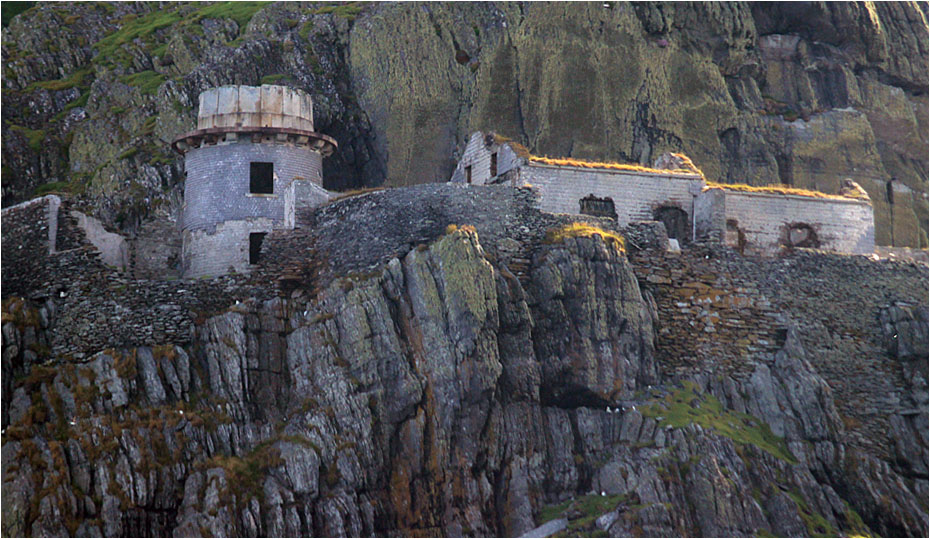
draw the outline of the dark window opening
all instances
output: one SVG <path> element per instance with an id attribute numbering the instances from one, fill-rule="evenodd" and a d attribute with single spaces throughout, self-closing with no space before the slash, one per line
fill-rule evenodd
<path id="1" fill-rule="evenodd" d="M 267 233 L 263 232 L 249 233 L 249 264 L 257 264 L 260 259 L 262 244 Z"/>
<path id="2" fill-rule="evenodd" d="M 666 228 L 669 239 L 676 239 L 681 245 L 690 242 L 691 238 L 691 226 L 690 219 L 687 213 L 679 207 L 673 206 L 664 206 L 657 208 L 654 212 L 654 220 L 663 222 Z"/>
<path id="3" fill-rule="evenodd" d="M 606 217 L 613 219 L 617 219 L 617 215 L 614 202 L 611 197 L 599 198 L 590 193 L 588 196 L 579 200 L 580 213 L 586 215 Z"/>
<path id="4" fill-rule="evenodd" d="M 820 248 L 820 242 L 815 230 L 809 224 L 803 223 L 794 223 L 788 225 L 784 244 L 788 247 L 815 248 Z"/>
<path id="5" fill-rule="evenodd" d="M 892 179 L 886 182 L 886 197 L 888 204 L 893 205 L 894 203 L 894 183 L 896 180 L 896 178 L 892 178 Z"/>
<path id="6" fill-rule="evenodd" d="M 498 155 L 496 152 L 491 154 L 490 167 L 490 176 L 493 177 L 497 176 L 497 170 L 498 168 L 497 163 L 497 159 Z"/>
<path id="7" fill-rule="evenodd" d="M 471 165 L 465 167 L 465 171 L 466 183 L 472 183 L 472 169 Z"/>
<path id="8" fill-rule="evenodd" d="M 726 230 L 725 243 L 730 246 L 736 248 L 740 254 L 744 253 L 747 241 L 744 232 L 739 228 L 737 219 L 728 219 L 726 222 Z"/>
<path id="9" fill-rule="evenodd" d="M 273 194 L 273 163 L 267 162 L 250 162 L 250 193 L 257 194 Z"/>

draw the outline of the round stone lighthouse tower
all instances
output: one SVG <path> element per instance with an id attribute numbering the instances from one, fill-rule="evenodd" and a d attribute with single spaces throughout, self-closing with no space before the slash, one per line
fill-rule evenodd
<path id="1" fill-rule="evenodd" d="M 322 158 L 333 153 L 336 147 L 335 139 L 313 131 L 312 100 L 305 92 L 281 86 L 264 85 L 260 87 L 244 86 L 226 86 L 208 90 L 200 94 L 197 129 L 178 138 L 172 146 L 185 156 L 186 179 L 182 220 L 182 271 L 184 277 L 214 276 L 232 271 L 247 272 L 259 261 L 263 237 L 274 229 L 294 227 L 295 208 L 316 205 L 330 197 L 322 186 Z"/>

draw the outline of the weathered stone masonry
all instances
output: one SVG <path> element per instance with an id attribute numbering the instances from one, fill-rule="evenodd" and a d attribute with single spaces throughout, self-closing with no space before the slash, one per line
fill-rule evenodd
<path id="1" fill-rule="evenodd" d="M 568 164 L 553 164 L 553 160 L 531 156 L 524 147 L 495 135 L 478 132 L 472 135 L 450 182 L 467 184 L 508 183 L 514 186 L 529 186 L 539 191 L 539 209 L 554 213 L 614 216 L 620 226 L 643 220 L 662 220 L 666 225 L 669 237 L 685 243 L 697 238 L 725 242 L 743 252 L 773 253 L 784 247 L 813 247 L 847 253 L 868 254 L 874 252 L 874 225 L 872 204 L 867 198 L 802 196 L 769 190 L 765 192 L 744 192 L 721 186 L 710 187 L 704 177 L 690 164 L 670 170 L 647 169 L 642 167 L 565 160 Z"/>
<path id="2" fill-rule="evenodd" d="M 784 194 L 733 191 L 720 188 L 708 188 L 695 199 L 695 206 L 702 209 L 697 225 L 697 236 L 702 237 L 713 236 L 715 231 L 726 230 L 724 241 L 742 251 L 744 245 L 757 252 L 773 252 L 783 246 L 823 247 L 839 252 L 858 254 L 871 254 L 875 245 L 872 205 L 867 201 L 858 199 L 824 199 Z"/>
<path id="3" fill-rule="evenodd" d="M 175 143 L 175 148 L 185 154 L 186 180 L 182 224 L 182 272 L 185 277 L 225 274 L 230 271 L 247 272 L 253 269 L 263 236 L 275 229 L 294 227 L 294 214 L 298 208 L 321 203 L 332 196 L 322 188 L 322 158 L 334 150 L 336 141 L 313 131 L 312 104 L 310 97 L 302 92 L 283 87 L 266 85 L 261 87 L 231 86 L 212 89 L 201 93 L 197 130 L 182 136 Z"/>

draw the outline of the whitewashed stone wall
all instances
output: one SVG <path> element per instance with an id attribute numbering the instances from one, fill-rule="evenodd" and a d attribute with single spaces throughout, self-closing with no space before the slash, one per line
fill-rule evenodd
<path id="1" fill-rule="evenodd" d="M 793 224 L 807 224 L 816 232 L 821 249 L 854 254 L 869 254 L 874 252 L 875 245 L 873 208 L 868 202 L 852 199 L 844 200 L 764 193 L 741 192 L 719 189 L 711 189 L 707 191 L 725 191 L 725 196 L 717 198 L 718 209 L 722 201 L 726 221 L 734 221 L 739 230 L 745 235 L 747 250 L 769 253 L 779 250 L 786 242 L 788 227 Z"/>
<path id="2" fill-rule="evenodd" d="M 465 169 L 471 165 L 471 183 L 481 185 L 489 183 L 495 178 L 491 176 L 491 155 L 497 153 L 497 173 L 496 178 L 500 176 L 523 163 L 523 159 L 518 156 L 508 144 L 486 144 L 486 135 L 481 132 L 475 132 L 471 136 L 463 154 L 450 180 L 455 183 L 466 183 Z"/>
<path id="3" fill-rule="evenodd" d="M 544 165 L 533 163 L 521 167 L 516 182 L 521 185 L 529 185 L 537 189 L 540 195 L 540 209 L 546 212 L 580 214 L 580 200 L 590 194 L 600 197 L 609 197 L 613 200 L 618 217 L 618 225 L 625 226 L 633 221 L 652 220 L 654 210 L 665 205 L 678 207 L 691 217 L 693 193 L 699 193 L 704 184 L 699 176 L 671 174 L 665 175 L 606 169 L 589 169 Z"/>
<path id="4" fill-rule="evenodd" d="M 303 147 L 284 143 L 253 143 L 248 140 L 241 140 L 234 143 L 220 143 L 190 150 L 185 155 L 186 180 L 182 229 L 208 228 L 222 221 L 263 217 L 285 221 L 284 196 L 292 180 L 299 177 L 316 183 L 322 183 L 322 157 L 320 153 Z M 273 162 L 274 174 L 273 195 L 250 194 L 250 162 Z"/>
<path id="5" fill-rule="evenodd" d="M 229 273 L 231 269 L 239 273 L 247 273 L 253 268 L 249 263 L 249 234 L 255 232 L 268 233 L 282 224 L 266 217 L 243 220 L 227 221 L 216 225 L 215 229 L 185 230 L 182 236 L 182 273 L 185 278 L 195 278 L 203 276 L 215 276 Z"/>

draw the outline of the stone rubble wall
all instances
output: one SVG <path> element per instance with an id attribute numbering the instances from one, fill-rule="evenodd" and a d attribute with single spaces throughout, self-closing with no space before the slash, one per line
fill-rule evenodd
<path id="1" fill-rule="evenodd" d="M 268 127 L 289 128 L 313 131 L 312 98 L 303 91 L 282 86 L 262 85 L 261 87 L 249 86 L 224 86 L 203 91 L 199 96 L 198 129 L 248 127 Z"/>
<path id="2" fill-rule="evenodd" d="M 41 306 L 45 314 L 40 316 L 43 330 L 51 330 L 44 354 L 80 359 L 106 348 L 123 348 L 129 346 L 152 346 L 165 343 L 185 344 L 190 342 L 193 324 L 199 317 L 224 310 L 238 299 L 273 296 L 272 287 L 260 284 L 262 278 L 235 275 L 220 279 L 185 281 L 166 279 L 133 279 L 106 262 L 98 249 L 87 238 L 87 231 L 80 226 L 68 201 L 52 195 L 6 209 L 2 213 L 3 244 L 2 253 L 2 292 L 4 300 L 19 297 Z M 49 252 L 49 232 L 54 227 L 55 252 Z"/>
<path id="3" fill-rule="evenodd" d="M 428 184 L 369 193 L 334 202 L 298 215 L 299 233 L 315 237 L 315 247 L 325 258 L 331 272 L 336 276 L 356 272 L 367 272 L 396 256 L 400 256 L 445 234 L 449 225 L 476 227 L 482 247 L 489 256 L 506 265 L 512 259 L 527 260 L 527 251 L 542 240 L 546 229 L 579 219 L 611 227 L 613 222 L 598 218 L 548 214 L 537 209 L 537 195 L 532 189 L 514 189 L 507 185 L 470 185 L 458 183 Z M 273 244 L 297 232 L 277 231 L 266 239 L 269 250 Z M 268 256 L 272 259 L 283 260 L 305 255 L 298 249 L 290 253 L 284 252 Z"/>
<path id="4" fill-rule="evenodd" d="M 76 221 L 78 225 L 84 232 L 88 241 L 100 252 L 100 258 L 103 263 L 124 272 L 128 269 L 130 261 L 129 245 L 123 236 L 107 231 L 99 220 L 77 211 L 72 210 L 70 214 Z"/>
<path id="5" fill-rule="evenodd" d="M 641 285 L 654 297 L 658 314 L 656 355 L 667 376 L 698 368 L 712 375 L 750 376 L 754 362 L 772 363 L 774 352 L 783 345 L 789 327 L 795 327 L 816 371 L 830 384 L 840 414 L 848 424 L 866 434 L 854 436 L 853 442 L 889 456 L 900 450 L 895 440 L 908 438 L 894 434 L 893 425 L 912 422 L 911 411 L 921 406 L 913 396 L 926 393 L 926 373 L 917 378 L 904 374 L 914 367 L 889 352 L 892 324 L 885 319 L 898 319 L 885 313 L 894 305 L 907 305 L 916 312 L 927 308 L 927 265 L 804 249 L 799 249 L 780 257 L 744 256 L 721 244 L 698 242 L 678 253 L 632 250 L 629 257 Z M 907 350 L 926 350 L 926 333 L 900 330 L 900 335 L 917 335 L 908 340 Z M 902 389 L 913 385 L 923 389 L 911 392 Z"/>
<path id="6" fill-rule="evenodd" d="M 54 269 L 58 260 L 84 255 L 75 251 L 95 252 L 94 248 L 86 238 L 69 209 L 68 203 L 53 195 L 48 195 L 2 210 L 2 285 L 4 297 L 15 295 L 23 296 L 34 290 L 48 286 L 49 281 L 55 276 Z"/>

